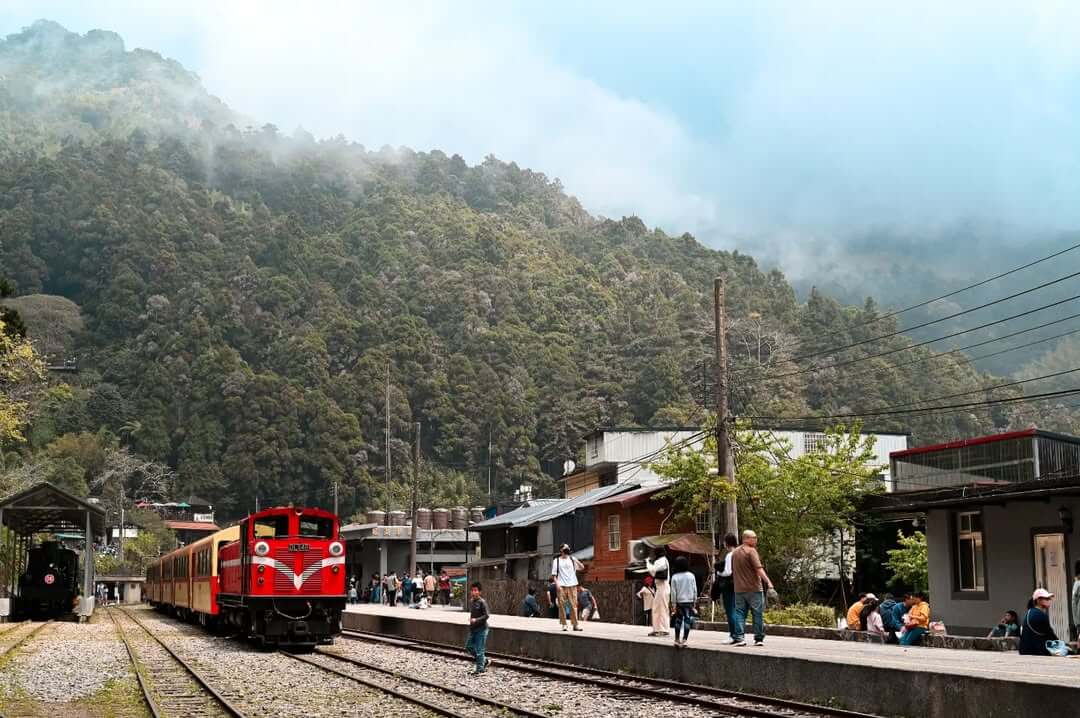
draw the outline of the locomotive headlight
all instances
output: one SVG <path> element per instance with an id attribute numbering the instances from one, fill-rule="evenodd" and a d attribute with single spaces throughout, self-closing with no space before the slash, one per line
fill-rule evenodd
<path id="1" fill-rule="evenodd" d="M 264 541 L 258 541 L 254 547 L 254 551 L 257 556 L 264 557 L 269 553 L 270 549 L 269 545 Z"/>
<path id="2" fill-rule="evenodd" d="M 261 564 L 258 567 L 258 573 L 264 573 L 265 569 L 265 566 Z"/>
<path id="3" fill-rule="evenodd" d="M 331 555 L 335 557 L 343 555 L 344 550 L 343 545 L 339 542 L 332 542 L 328 548 Z"/>
<path id="4" fill-rule="evenodd" d="M 332 568 L 332 572 L 335 574 L 339 573 L 339 566 L 335 565 Z"/>

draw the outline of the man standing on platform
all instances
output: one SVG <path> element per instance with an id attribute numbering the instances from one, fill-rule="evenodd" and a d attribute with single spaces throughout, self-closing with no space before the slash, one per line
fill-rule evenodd
<path id="1" fill-rule="evenodd" d="M 440 573 L 438 585 L 439 589 L 439 600 L 442 605 L 449 605 L 451 593 L 451 580 L 445 568 Z"/>
<path id="2" fill-rule="evenodd" d="M 577 597 L 578 585 L 577 572 L 584 568 L 580 562 L 571 556 L 569 545 L 563 544 L 560 549 L 560 555 L 554 559 L 552 567 L 551 578 L 556 584 L 559 603 L 559 617 L 563 632 L 567 630 L 566 619 L 567 605 L 569 605 L 571 619 L 574 631 L 584 630 L 578 626 L 578 602 Z"/>
<path id="3" fill-rule="evenodd" d="M 430 605 L 434 605 L 436 586 L 436 580 L 434 574 L 430 573 L 425 576 L 423 581 L 424 591 L 427 596 Z"/>
<path id="4" fill-rule="evenodd" d="M 742 543 L 732 554 L 732 566 L 734 578 L 735 600 L 735 621 L 732 627 L 735 631 L 731 636 L 730 645 L 745 646 L 745 623 L 747 608 L 752 614 L 755 646 L 763 646 L 765 634 L 763 613 L 765 600 L 763 589 L 763 583 L 771 593 L 774 589 L 773 584 L 764 569 L 756 548 L 758 541 L 755 531 L 747 530 L 742 533 Z"/>

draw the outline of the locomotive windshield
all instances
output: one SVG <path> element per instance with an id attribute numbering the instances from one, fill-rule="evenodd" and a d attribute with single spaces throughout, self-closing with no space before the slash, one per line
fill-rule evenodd
<path id="1" fill-rule="evenodd" d="M 334 523 L 333 519 L 328 518 L 301 516 L 299 519 L 299 535 L 305 537 L 314 537 L 328 539 L 333 538 Z"/>
<path id="2" fill-rule="evenodd" d="M 289 521 L 288 516 L 267 516 L 256 519 L 254 523 L 254 534 L 255 538 L 265 538 L 284 537 L 289 535 L 288 525 Z"/>

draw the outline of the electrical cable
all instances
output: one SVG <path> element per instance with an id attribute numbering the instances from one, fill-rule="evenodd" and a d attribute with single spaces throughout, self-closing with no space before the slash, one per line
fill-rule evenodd
<path id="1" fill-rule="evenodd" d="M 827 333 L 826 336 L 849 331 L 882 321 L 914 310 L 984 285 L 1065 254 L 1080 248 L 1080 243 L 1078 243 L 1059 251 L 1028 263 L 950 292 L 885 314 L 846 328 Z"/>
<path id="2" fill-rule="evenodd" d="M 810 367 L 777 375 L 767 375 L 758 379 L 761 381 L 773 379 L 777 379 L 851 365 L 860 362 L 891 355 L 921 347 L 958 336 L 1001 324 L 1080 299 L 1080 295 L 1073 296 L 997 320 L 941 336 L 874 354 L 815 367 Z"/>

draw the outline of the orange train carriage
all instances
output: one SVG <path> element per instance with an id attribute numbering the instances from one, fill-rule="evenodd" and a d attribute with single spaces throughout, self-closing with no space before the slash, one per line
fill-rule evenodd
<path id="1" fill-rule="evenodd" d="M 207 626 L 216 623 L 227 624 L 267 645 L 313 645 L 330 642 L 341 632 L 340 619 L 345 606 L 344 546 L 339 537 L 339 521 L 336 515 L 320 509 L 281 507 L 263 510 L 230 527 L 163 556 L 147 569 L 146 593 L 151 604 Z"/>

